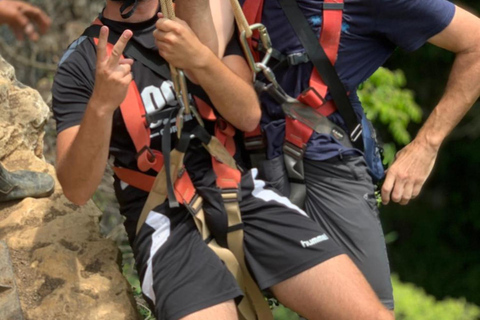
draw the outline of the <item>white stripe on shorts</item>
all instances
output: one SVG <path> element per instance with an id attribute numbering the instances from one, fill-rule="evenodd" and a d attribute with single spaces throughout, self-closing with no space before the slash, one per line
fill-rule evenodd
<path id="1" fill-rule="evenodd" d="M 252 191 L 252 195 L 257 198 L 267 202 L 270 201 L 274 201 L 294 210 L 303 215 L 308 217 L 308 215 L 301 209 L 297 206 L 292 203 L 288 198 L 281 196 L 277 193 L 271 190 L 264 188 L 266 184 L 263 180 L 257 180 L 256 178 L 258 174 L 258 170 L 255 168 L 251 169 L 251 174 L 253 179 L 254 185 L 254 190 Z"/>
<path id="2" fill-rule="evenodd" d="M 142 290 L 145 295 L 155 304 L 155 294 L 153 288 L 153 273 L 152 258 L 161 247 L 167 240 L 170 235 L 170 222 L 169 218 L 164 215 L 154 211 L 151 211 L 149 214 L 145 223 L 147 224 L 155 230 L 151 236 L 152 242 L 150 250 L 150 254 L 149 258 L 147 262 L 147 269 L 144 278 L 142 282 Z"/>

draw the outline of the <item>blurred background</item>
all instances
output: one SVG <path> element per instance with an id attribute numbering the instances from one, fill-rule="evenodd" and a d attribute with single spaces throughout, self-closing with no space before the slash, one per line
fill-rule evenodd
<path id="1" fill-rule="evenodd" d="M 406 207 L 392 204 L 381 208 L 381 216 L 386 236 L 393 275 L 397 319 L 428 320 L 480 319 L 480 227 L 480 110 L 478 101 L 462 122 L 442 147 L 435 167 L 420 196 Z M 396 151 L 400 150 L 415 134 L 442 94 L 454 55 L 427 44 L 415 53 L 406 53 L 398 50 L 384 67 L 362 86 L 361 96 L 369 117 L 373 120 L 385 145 L 385 163 L 391 162 Z M 83 32 L 103 6 L 103 0 L 30 0 L 49 14 L 53 21 L 51 31 L 37 43 L 26 41 L 18 43 L 6 27 L 0 27 L 0 54 L 15 67 L 18 80 L 39 90 L 46 102 L 51 103 L 50 89 L 57 64 L 67 46 Z M 102 232 L 117 242 L 124 256 L 123 269 L 135 290 L 141 313 L 148 319 L 151 315 L 141 299 L 139 284 L 133 269 L 133 257 L 127 243 L 111 186 L 111 172 L 107 172 L 104 181 L 95 196 L 95 202 L 103 211 Z M 52 119 L 47 129 L 45 152 L 46 160 L 53 164 L 55 160 L 55 126 Z M 479 0 L 464 0 L 456 3 L 479 15 L 480 9 Z M 297 315 L 281 307 L 275 307 L 276 319 L 299 319 Z"/>

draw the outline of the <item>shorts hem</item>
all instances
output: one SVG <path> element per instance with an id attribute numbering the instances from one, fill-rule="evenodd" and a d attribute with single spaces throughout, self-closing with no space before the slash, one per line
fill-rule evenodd
<path id="1" fill-rule="evenodd" d="M 380 300 L 383 305 L 389 310 L 394 311 L 394 301 L 390 299 L 388 300 Z"/>
<path id="2" fill-rule="evenodd" d="M 294 266 L 286 271 L 269 278 L 269 279 L 257 282 L 261 290 L 266 290 L 279 283 L 284 281 L 305 271 L 332 258 L 346 253 L 340 248 L 321 255 L 315 258 Z"/>
<path id="3" fill-rule="evenodd" d="M 194 304 L 183 307 L 180 311 L 175 312 L 165 317 L 165 320 L 177 320 L 188 315 L 206 308 L 231 300 L 243 295 L 242 291 L 238 288 L 233 289 L 227 292 L 223 292 L 220 294 L 212 298 L 198 302 Z"/>

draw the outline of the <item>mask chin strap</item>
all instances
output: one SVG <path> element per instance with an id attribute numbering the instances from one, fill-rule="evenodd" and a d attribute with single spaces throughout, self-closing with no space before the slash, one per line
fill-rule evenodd
<path id="1" fill-rule="evenodd" d="M 120 9 L 120 13 L 122 18 L 125 19 L 127 19 L 132 16 L 136 9 L 138 5 L 138 0 L 126 0 L 122 5 Z M 129 11 L 125 13 L 126 9 L 132 5 L 134 5 L 133 6 L 130 11 Z"/>

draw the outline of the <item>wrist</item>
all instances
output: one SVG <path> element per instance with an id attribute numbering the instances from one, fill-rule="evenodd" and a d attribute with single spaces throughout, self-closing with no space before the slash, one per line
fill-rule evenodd
<path id="1" fill-rule="evenodd" d="M 113 105 L 107 101 L 106 101 L 94 93 L 92 95 L 90 100 L 88 104 L 88 108 L 92 110 L 98 118 L 108 118 L 112 117 L 115 110 L 118 106 Z"/>
<path id="2" fill-rule="evenodd" d="M 212 63 L 212 59 L 216 57 L 214 53 L 206 46 L 202 45 L 202 49 L 200 50 L 198 55 L 194 62 L 194 64 L 192 68 L 192 71 L 198 71 L 196 70 L 203 72 L 210 67 Z"/>
<path id="3" fill-rule="evenodd" d="M 443 137 L 442 139 L 437 133 L 421 132 L 423 133 L 419 133 L 415 139 L 415 141 L 419 143 L 423 148 L 426 148 L 436 152 L 438 152 L 443 141 Z"/>

